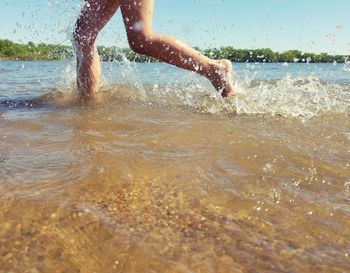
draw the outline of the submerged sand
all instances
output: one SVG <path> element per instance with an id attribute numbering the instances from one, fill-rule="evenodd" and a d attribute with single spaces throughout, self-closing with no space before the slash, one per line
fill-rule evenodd
<path id="1" fill-rule="evenodd" d="M 61 107 L 47 110 L 3 113 L 0 125 L 0 272 L 243 272 L 346 272 L 350 270 L 350 155 L 350 119 L 344 114 L 330 114 L 312 118 L 306 121 L 291 117 L 251 115 L 211 115 L 180 109 L 127 101 L 121 101 L 89 107 Z"/>

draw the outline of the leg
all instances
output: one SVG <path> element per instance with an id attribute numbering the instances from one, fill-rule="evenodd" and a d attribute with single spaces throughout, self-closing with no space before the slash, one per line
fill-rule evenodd
<path id="1" fill-rule="evenodd" d="M 86 0 L 78 18 L 75 27 L 73 36 L 77 57 L 77 84 L 79 92 L 84 99 L 94 99 L 98 90 L 100 83 L 100 76 L 101 72 L 99 56 L 97 50 L 96 43 L 96 39 L 99 32 L 105 25 L 113 15 L 119 6 L 119 0 Z"/>
<path id="2" fill-rule="evenodd" d="M 152 31 L 152 23 L 154 0 L 120 0 L 122 14 L 125 25 L 130 46 L 137 53 L 150 56 L 167 63 L 172 64 L 185 69 L 196 72 L 208 78 L 217 90 L 221 92 L 224 97 L 228 96 L 233 90 L 233 85 L 230 78 L 232 67 L 231 63 L 227 60 L 212 60 L 206 57 L 195 50 L 178 41 L 172 37 L 158 34 Z"/>

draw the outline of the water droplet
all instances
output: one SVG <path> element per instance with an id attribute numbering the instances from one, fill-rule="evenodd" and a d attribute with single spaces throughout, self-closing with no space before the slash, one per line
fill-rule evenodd
<path id="1" fill-rule="evenodd" d="M 350 192 L 350 181 L 344 183 L 345 190 L 346 192 Z"/>

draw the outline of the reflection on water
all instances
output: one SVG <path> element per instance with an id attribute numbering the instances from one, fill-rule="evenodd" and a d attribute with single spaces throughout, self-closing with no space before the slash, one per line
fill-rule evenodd
<path id="1" fill-rule="evenodd" d="M 158 82 L 159 98 L 151 94 L 157 90 L 144 83 L 145 99 L 132 86 L 118 85 L 115 94 L 105 97 L 106 101 L 96 106 L 86 107 L 62 103 L 63 94 L 55 93 L 55 107 L 47 96 L 42 107 L 4 107 L 0 124 L 0 272 L 346 272 L 350 270 L 350 185 L 350 124 L 346 101 L 343 101 L 344 111 L 331 111 L 306 119 L 278 115 L 224 114 L 224 104 L 232 104 L 206 94 L 197 84 L 178 87 L 182 90 L 190 89 L 200 93 L 197 97 L 186 97 L 182 91 L 171 97 Z M 7 95 L 6 100 L 22 101 L 14 95 Z M 211 108 L 198 107 L 204 100 Z M 202 110 L 221 108 L 217 112 Z M 237 97 L 233 103 L 238 103 L 242 97 Z M 124 95 L 129 87 L 131 95 Z"/>

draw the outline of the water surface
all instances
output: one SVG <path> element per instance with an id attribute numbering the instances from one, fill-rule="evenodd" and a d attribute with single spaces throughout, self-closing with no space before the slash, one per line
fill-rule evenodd
<path id="1" fill-rule="evenodd" d="M 0 62 L 0 272 L 346 272 L 350 270 L 350 122 L 349 118 L 350 80 L 348 66 L 343 64 L 234 64 L 237 95 L 229 99 L 221 99 L 207 81 L 193 74 L 161 64 L 104 63 L 103 103 L 87 107 L 74 103 L 74 65 L 69 62 Z"/>

